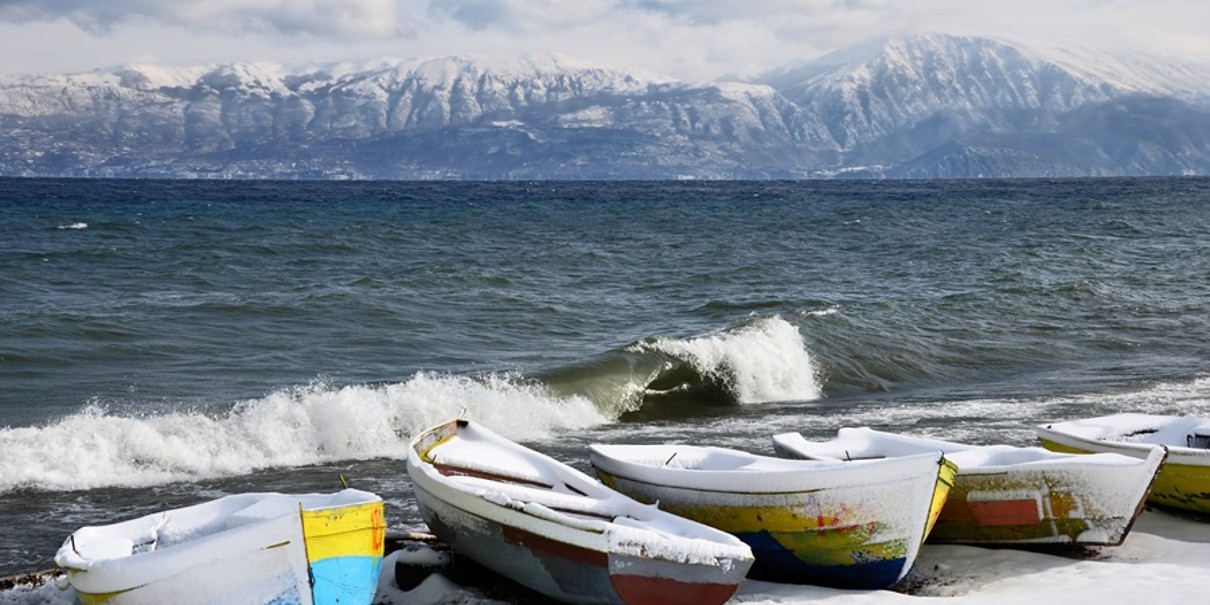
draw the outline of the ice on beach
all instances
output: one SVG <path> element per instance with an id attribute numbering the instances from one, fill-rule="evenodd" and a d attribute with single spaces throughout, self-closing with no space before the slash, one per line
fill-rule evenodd
<path id="1" fill-rule="evenodd" d="M 926 545 L 912 573 L 903 582 L 912 594 L 888 590 L 862 591 L 745 581 L 731 603 L 804 605 L 826 599 L 830 605 L 892 605 L 937 603 L 940 596 L 946 605 L 1031 605 L 1042 603 L 1101 602 L 1111 603 L 1180 602 L 1200 593 L 1210 571 L 1210 524 L 1160 512 L 1146 511 L 1123 546 L 1094 549 L 1088 558 L 1076 558 L 1010 549 L 991 549 L 952 545 Z M 374 603 L 384 605 L 411 603 L 497 603 L 474 589 L 461 587 L 436 573 L 408 592 L 397 589 L 394 580 L 395 561 L 404 554 L 394 554 L 384 557 L 380 588 Z M 38 586 L 19 586 L 0 592 L 0 605 L 67 605 L 74 602 L 70 591 L 60 591 L 52 582 Z"/>

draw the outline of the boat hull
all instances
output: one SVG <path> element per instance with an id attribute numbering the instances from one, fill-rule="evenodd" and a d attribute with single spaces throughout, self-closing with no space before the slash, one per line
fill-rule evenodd
<path id="1" fill-rule="evenodd" d="M 954 486 L 929 541 L 983 545 L 1052 545 L 1067 544 L 1092 546 L 1119 545 L 1127 536 L 1145 501 L 1145 497 L 1163 459 L 1163 451 L 1159 449 L 1151 464 L 1142 464 L 1133 469 L 1112 467 L 1014 471 L 967 471 L 960 467 Z M 1126 488 L 1120 491 L 1115 488 L 1124 484 Z"/>
<path id="2" fill-rule="evenodd" d="M 726 492 L 636 478 L 606 464 L 594 453 L 594 469 L 605 484 L 640 501 L 657 503 L 663 510 L 731 533 L 749 545 L 757 559 L 748 576 L 759 580 L 849 588 L 873 589 L 891 587 L 908 573 L 931 524 L 938 518 L 956 468 L 937 456 L 905 466 L 916 468 L 873 483 L 858 481 L 845 485 L 761 493 L 743 491 L 742 479 L 736 479 L 734 489 Z"/>
<path id="3" fill-rule="evenodd" d="M 1149 450 L 1144 460 L 1115 455 L 1085 456 L 1064 455 L 1039 448 L 1002 445 L 977 446 L 862 428 L 842 427 L 833 440 L 809 442 L 796 432 L 773 436 L 774 448 L 782 457 L 837 461 L 891 458 L 940 451 L 959 468 L 952 488 L 928 541 L 1000 546 L 1073 544 L 1090 545 L 1116 545 L 1122 542 L 1142 507 L 1148 490 L 1167 454 L 1161 447 Z"/>
<path id="4" fill-rule="evenodd" d="M 421 516 L 434 534 L 451 545 L 455 551 L 520 584 L 559 601 L 573 603 L 642 605 L 652 603 L 695 605 L 722 604 L 732 596 L 753 562 L 750 549 L 726 534 L 643 505 L 607 488 L 580 472 L 461 421 L 434 428 L 414 440 L 407 466 Z"/>
<path id="5" fill-rule="evenodd" d="M 382 501 L 377 499 L 349 504 L 301 510 L 297 499 L 279 494 L 252 494 L 232 497 L 106 527 L 86 528 L 70 537 L 57 557 L 82 604 L 143 605 L 170 603 L 188 605 L 245 604 L 306 605 L 369 605 L 375 594 L 385 538 Z M 158 532 L 164 540 L 137 553 L 132 551 L 130 541 L 108 539 L 119 549 L 98 558 L 84 558 L 77 550 L 88 552 L 87 535 L 97 531 L 114 534 L 147 535 Z M 179 526 L 191 519 L 218 520 L 220 530 L 193 541 L 167 544 L 173 524 L 168 515 L 180 516 Z M 224 512 L 248 503 L 251 511 L 259 502 L 262 515 L 268 502 L 279 512 L 265 517 L 224 517 Z M 189 530 L 211 531 L 203 525 Z"/>
<path id="6" fill-rule="evenodd" d="M 728 573 L 714 566 L 688 568 L 678 563 L 614 554 L 556 539 L 459 508 L 418 487 L 415 492 L 422 518 L 435 535 L 450 545 L 456 551 L 503 576 L 554 599 L 571 603 L 611 604 L 680 603 L 686 605 L 702 603 L 724 603 L 732 596 L 744 575 L 739 567 Z"/>
<path id="7" fill-rule="evenodd" d="M 1146 501 L 1158 506 L 1202 514 L 1210 514 L 1210 450 L 1173 442 L 1161 444 L 1168 450 L 1167 461 L 1161 466 Z M 1140 458 L 1146 457 L 1157 444 L 1137 442 L 1115 441 L 1112 437 L 1096 438 L 1073 433 L 1089 423 L 1120 424 L 1137 423 L 1139 432 L 1153 431 L 1151 427 L 1180 422 L 1195 426 L 1200 419 L 1192 419 L 1135 414 L 1123 414 L 1114 416 L 1040 426 L 1037 430 L 1040 442 L 1047 449 L 1058 452 L 1085 454 L 1110 452 Z"/>

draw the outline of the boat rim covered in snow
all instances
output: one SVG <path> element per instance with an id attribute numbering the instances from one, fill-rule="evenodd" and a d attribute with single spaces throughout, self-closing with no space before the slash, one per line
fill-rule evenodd
<path id="1" fill-rule="evenodd" d="M 732 532 L 753 547 L 756 558 L 752 577 L 773 581 L 818 584 L 850 588 L 885 588 L 901 580 L 909 571 L 947 493 L 955 468 L 939 451 L 897 459 L 856 462 L 787 460 L 719 447 L 678 444 L 648 445 L 616 445 L 594 444 L 590 446 L 590 462 L 605 483 L 643 501 L 658 502 L 662 509 Z"/>
<path id="2" fill-rule="evenodd" d="M 798 433 L 784 433 L 772 437 L 778 455 L 802 459 L 841 460 L 902 456 L 929 451 L 941 451 L 959 467 L 953 488 L 930 539 L 937 541 L 979 544 L 1027 545 L 1059 544 L 1118 545 L 1125 539 L 1142 508 L 1152 485 L 1168 454 L 1162 446 L 1151 447 L 1144 458 L 1109 453 L 1082 455 L 1055 452 L 1039 447 L 1021 447 L 1006 445 L 974 445 L 880 431 L 865 427 L 847 427 L 839 429 L 835 438 L 825 441 L 809 441 Z"/>
<path id="3" fill-rule="evenodd" d="M 83 602 L 120 604 L 273 602 L 324 605 L 370 603 L 375 594 L 385 540 L 383 501 L 377 495 L 354 488 L 330 494 L 251 493 L 232 495 L 186 507 L 164 511 L 108 525 L 82 527 L 68 537 L 54 558 Z"/>
<path id="4" fill-rule="evenodd" d="M 1155 479 L 1148 501 L 1156 505 L 1210 515 L 1210 419 L 1193 416 L 1172 416 L 1138 413 L 1120 413 L 1104 416 L 1045 424 L 1037 427 L 1037 434 L 1044 447 L 1056 451 L 1083 454 L 1105 452 L 1117 453 L 1138 458 L 1146 455 L 1150 448 L 1163 445 L 1168 451 L 1168 457 Z"/>
<path id="5" fill-rule="evenodd" d="M 753 561 L 749 547 L 731 535 L 645 505 L 616 492 L 574 468 L 504 438 L 478 424 L 459 417 L 416 435 L 408 451 L 408 467 L 421 513 L 431 530 L 455 549 L 515 581 L 557 599 L 585 603 L 723 603 L 733 595 Z"/>
<path id="6" fill-rule="evenodd" d="M 1098 417 L 1045 424 L 1036 428 L 1039 438 L 1048 449 L 1055 450 L 1051 445 L 1075 447 L 1085 451 L 1112 452 L 1134 457 L 1145 456 L 1154 446 L 1164 446 L 1169 452 L 1168 464 L 1190 464 L 1210 466 L 1210 418 L 1190 416 L 1171 416 L 1137 413 L 1122 413 Z"/>

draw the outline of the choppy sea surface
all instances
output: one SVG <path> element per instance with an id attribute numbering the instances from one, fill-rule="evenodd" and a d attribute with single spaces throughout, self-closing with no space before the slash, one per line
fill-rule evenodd
<path id="1" fill-rule="evenodd" d="M 977 443 L 1035 444 L 1035 424 L 1120 411 L 1210 415 L 1210 179 L 1143 179 L 976 181 L 618 183 L 614 182 L 390 183 L 38 180 L 0 179 L 0 566 L 0 576 L 49 567 L 60 542 L 73 530 L 244 491 L 334 491 L 344 480 L 385 497 L 391 526 L 421 530 L 402 460 L 411 435 L 462 412 L 503 434 L 586 470 L 588 443 L 693 441 L 771 453 L 770 435 L 792 430 L 823 439 L 842 426 L 862 425 Z"/>

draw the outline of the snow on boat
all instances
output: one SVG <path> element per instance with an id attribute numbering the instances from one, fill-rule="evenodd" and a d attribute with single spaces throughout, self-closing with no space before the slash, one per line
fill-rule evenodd
<path id="1" fill-rule="evenodd" d="M 375 596 L 386 530 L 381 497 L 363 491 L 347 489 L 333 494 L 293 495 L 270 493 L 232 495 L 193 506 L 157 513 L 111 525 L 83 527 L 69 536 L 55 557 L 83 604 L 124 605 L 272 604 L 277 605 L 369 605 Z"/>
<path id="2" fill-rule="evenodd" d="M 1169 457 L 1158 473 L 1148 498 L 1148 502 L 1161 506 L 1201 513 L 1210 513 L 1210 419 L 1190 416 L 1171 416 L 1129 413 L 1049 424 L 1036 428 L 1043 447 L 1054 451 L 1074 453 L 1111 452 L 1139 458 L 1146 457 L 1155 446 L 1165 446 Z"/>
<path id="3" fill-rule="evenodd" d="M 519 583 L 555 599 L 575 603 L 644 604 L 649 603 L 722 604 L 732 596 L 753 562 L 750 548 L 732 536 L 639 503 L 616 492 L 571 467 L 505 439 L 469 420 L 458 419 L 430 429 L 416 437 L 409 448 L 407 465 L 420 511 L 431 531 L 461 553 Z"/>
<path id="4" fill-rule="evenodd" d="M 944 502 L 955 468 L 938 452 L 893 459 L 850 463 L 787 460 L 723 448 L 686 445 L 591 445 L 590 462 L 606 484 L 643 502 L 656 502 L 661 509 L 727 531 L 750 545 L 757 559 L 749 576 L 761 580 L 852 588 L 883 588 L 893 585 L 908 573 L 933 520 Z"/>
<path id="5" fill-rule="evenodd" d="M 929 541 L 991 545 L 1044 545 L 1049 544 L 1118 545 L 1125 539 L 1167 454 L 1162 447 L 1153 447 L 1142 460 L 1114 454 L 1079 456 L 1052 452 L 1038 447 L 976 446 L 877 431 L 867 428 L 840 428 L 836 438 L 825 442 L 809 442 L 796 432 L 773 436 L 774 448 L 782 457 L 821 460 L 843 460 L 896 457 L 940 451 L 959 468 L 953 487 L 929 537 Z"/>

